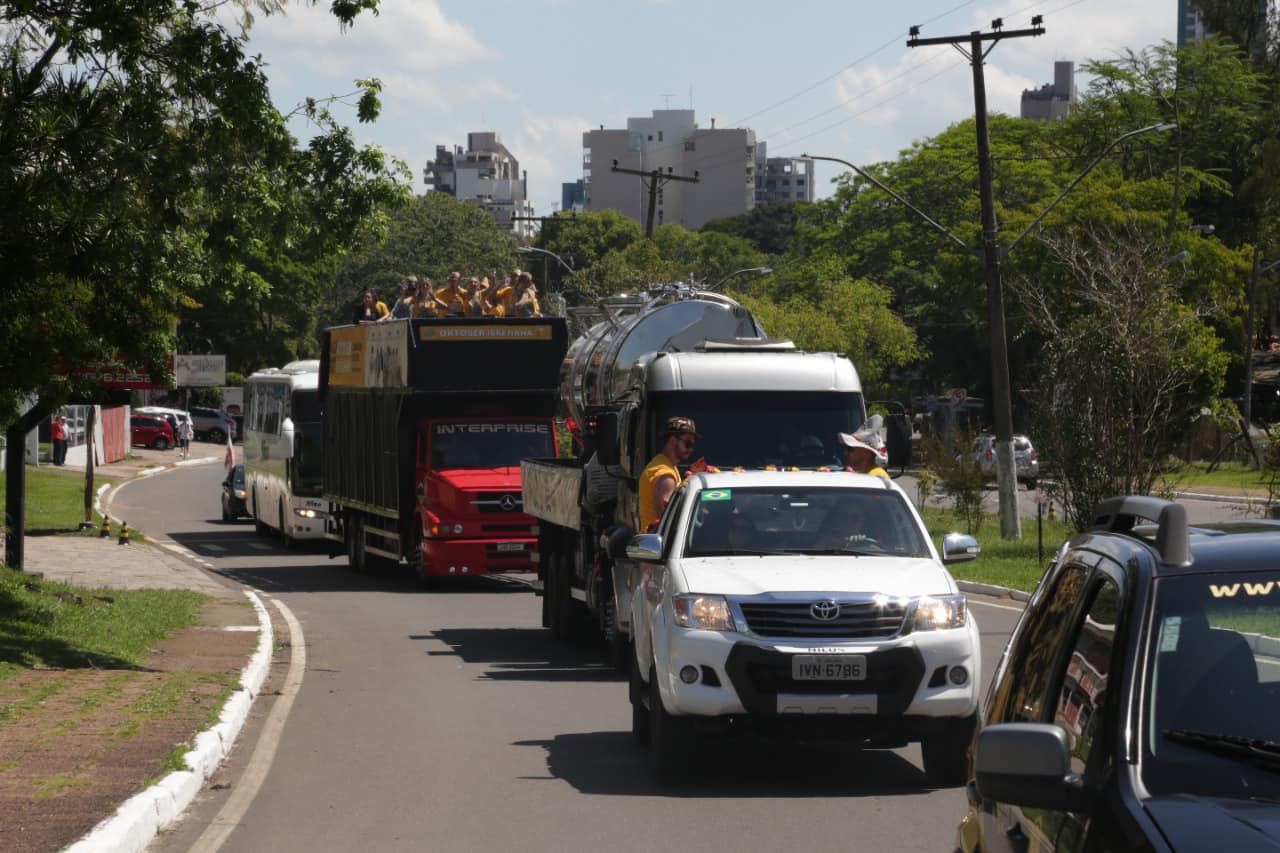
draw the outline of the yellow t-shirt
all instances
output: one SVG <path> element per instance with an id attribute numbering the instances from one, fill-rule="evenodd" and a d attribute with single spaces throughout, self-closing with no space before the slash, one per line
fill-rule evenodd
<path id="1" fill-rule="evenodd" d="M 890 479 L 890 475 L 882 468 L 878 466 L 873 466 L 867 473 L 873 476 L 878 476 L 886 479 Z"/>
<path id="2" fill-rule="evenodd" d="M 514 295 L 514 288 L 510 286 L 504 286 L 496 290 L 495 295 L 495 303 L 502 308 L 502 316 L 510 314 L 515 302 Z"/>
<path id="3" fill-rule="evenodd" d="M 465 293 L 460 291 L 456 293 L 448 286 L 436 291 L 435 295 L 440 300 L 445 303 L 449 308 L 442 313 L 455 315 L 460 314 L 467 315 L 466 297 Z"/>
<path id="4" fill-rule="evenodd" d="M 657 483 L 664 477 L 672 477 L 676 486 L 680 485 L 681 479 L 678 469 L 665 455 L 660 453 L 651 460 L 641 474 L 639 480 L 638 510 L 639 526 L 636 532 L 641 533 L 648 531 L 650 527 L 659 517 L 654 508 L 654 494 Z"/>

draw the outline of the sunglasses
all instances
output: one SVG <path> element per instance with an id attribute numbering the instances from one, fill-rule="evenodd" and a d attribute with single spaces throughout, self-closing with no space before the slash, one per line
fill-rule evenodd
<path id="1" fill-rule="evenodd" d="M 681 445 L 687 448 L 693 448 L 696 443 L 696 439 L 692 438 L 687 438 L 681 437 L 679 441 Z"/>

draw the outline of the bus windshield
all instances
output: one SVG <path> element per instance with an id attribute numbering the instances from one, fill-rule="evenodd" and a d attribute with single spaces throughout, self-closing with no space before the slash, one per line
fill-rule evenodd
<path id="1" fill-rule="evenodd" d="M 430 468 L 437 469 L 519 467 L 521 459 L 555 456 L 555 442 L 550 421 L 519 420 L 515 421 L 443 421 L 430 424 Z"/>
<path id="2" fill-rule="evenodd" d="M 855 392 L 695 392 L 669 392 L 658 395 L 648 438 L 649 456 L 660 450 L 657 431 L 672 415 L 694 418 L 700 434 L 694 456 L 704 458 L 713 465 L 761 468 L 767 465 L 808 468 L 844 465 L 836 433 L 853 433 L 866 420 L 862 394 Z"/>

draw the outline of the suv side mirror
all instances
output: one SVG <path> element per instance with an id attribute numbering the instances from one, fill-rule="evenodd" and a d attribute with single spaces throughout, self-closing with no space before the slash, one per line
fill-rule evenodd
<path id="1" fill-rule="evenodd" d="M 975 559 L 982 552 L 975 537 L 957 532 L 953 532 L 946 535 L 943 540 L 942 559 L 943 564 L 957 563 Z"/>
<path id="2" fill-rule="evenodd" d="M 662 550 L 662 538 L 657 534 L 644 533 L 634 537 L 626 548 L 626 556 L 631 559 L 646 562 L 657 562 L 661 560 Z"/>
<path id="3" fill-rule="evenodd" d="M 1006 723 L 988 726 L 979 733 L 974 762 L 977 791 L 984 800 L 1019 806 L 1060 811 L 1086 811 L 1089 805 L 1081 776 L 1070 771 L 1070 748 L 1066 731 L 1057 725 L 1045 723 Z"/>
<path id="4" fill-rule="evenodd" d="M 618 437 L 618 415 L 615 411 L 597 415 L 594 436 L 595 453 L 598 461 L 604 466 L 616 466 L 619 462 Z"/>

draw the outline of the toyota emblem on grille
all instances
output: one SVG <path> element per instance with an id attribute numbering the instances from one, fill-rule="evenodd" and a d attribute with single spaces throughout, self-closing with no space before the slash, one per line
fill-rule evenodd
<path id="1" fill-rule="evenodd" d="M 834 620 L 839 616 L 840 610 L 839 604 L 832 600 L 828 599 L 815 602 L 811 605 L 810 610 L 811 615 L 815 620 L 822 621 L 830 621 Z"/>
<path id="2" fill-rule="evenodd" d="M 499 501 L 499 505 L 503 511 L 509 512 L 516 509 L 518 502 L 517 498 L 511 494 L 503 494 Z"/>

